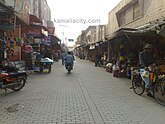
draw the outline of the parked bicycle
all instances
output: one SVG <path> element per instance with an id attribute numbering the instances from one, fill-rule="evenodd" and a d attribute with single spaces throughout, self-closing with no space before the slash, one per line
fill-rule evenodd
<path id="1" fill-rule="evenodd" d="M 165 106 L 165 75 L 160 73 L 159 72 L 159 68 L 154 67 L 150 66 L 146 68 L 147 70 L 148 71 L 149 71 L 150 89 L 153 93 L 153 97 L 155 98 L 158 103 Z M 145 82 L 143 81 L 139 70 L 134 70 L 133 76 L 132 79 L 132 88 L 137 95 L 141 95 L 145 92 L 146 88 L 145 87 Z"/>

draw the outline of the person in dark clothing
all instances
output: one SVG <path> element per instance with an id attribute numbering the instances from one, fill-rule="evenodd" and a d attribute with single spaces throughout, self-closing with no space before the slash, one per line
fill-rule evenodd
<path id="1" fill-rule="evenodd" d="M 139 56 L 139 60 L 141 68 L 140 70 L 140 74 L 142 78 L 145 83 L 145 88 L 146 88 L 148 92 L 147 94 L 148 96 L 153 97 L 153 93 L 150 86 L 149 73 L 149 71 L 145 70 L 145 67 L 147 67 L 151 65 L 155 64 L 155 60 L 152 52 L 153 48 L 154 47 L 150 44 L 148 44 L 144 47 L 144 51 L 140 52 Z M 145 73 L 145 77 L 144 75 Z"/>
<path id="2" fill-rule="evenodd" d="M 65 53 L 66 52 L 62 51 L 61 56 L 62 65 L 64 65 L 65 61 L 64 63 Z"/>
<path id="3" fill-rule="evenodd" d="M 100 53 L 97 53 L 95 57 L 95 66 L 100 66 L 101 58 L 101 57 Z"/>
<path id="4" fill-rule="evenodd" d="M 140 52 L 139 57 L 139 61 L 141 66 L 143 67 L 147 67 L 152 64 L 156 62 L 155 61 L 152 51 L 153 46 L 151 44 L 147 44 L 144 48 L 144 51 Z"/>
<path id="5" fill-rule="evenodd" d="M 68 64 L 71 64 L 72 66 L 72 70 L 73 68 L 74 62 L 74 58 L 72 52 L 68 51 L 68 54 L 65 56 L 64 61 L 65 59 L 65 64 L 66 70 L 68 68 Z"/>

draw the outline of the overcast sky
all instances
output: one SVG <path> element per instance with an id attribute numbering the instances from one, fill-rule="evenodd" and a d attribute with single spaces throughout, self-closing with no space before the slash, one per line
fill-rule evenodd
<path id="1" fill-rule="evenodd" d="M 77 36 L 81 33 L 81 31 L 86 29 L 88 26 L 93 25 L 107 24 L 108 22 L 108 13 L 122 0 L 47 0 L 51 10 L 52 16 L 52 21 L 56 22 L 55 23 L 56 32 L 57 36 L 61 39 L 72 39 L 76 40 Z M 74 43 L 70 43 L 71 46 Z"/>

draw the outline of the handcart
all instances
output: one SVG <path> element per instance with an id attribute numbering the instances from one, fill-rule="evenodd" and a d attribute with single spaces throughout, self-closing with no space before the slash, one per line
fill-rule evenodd
<path id="1" fill-rule="evenodd" d="M 53 63 L 53 60 L 47 57 L 48 58 L 41 58 L 39 65 L 39 72 L 41 73 L 46 69 L 47 69 L 49 74 L 51 71 L 51 67 Z"/>

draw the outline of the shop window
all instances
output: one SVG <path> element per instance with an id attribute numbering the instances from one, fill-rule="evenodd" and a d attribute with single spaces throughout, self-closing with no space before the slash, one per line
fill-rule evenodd
<path id="1" fill-rule="evenodd" d="M 133 20 L 136 19 L 142 15 L 139 4 L 138 0 L 137 2 L 133 4 Z"/>

